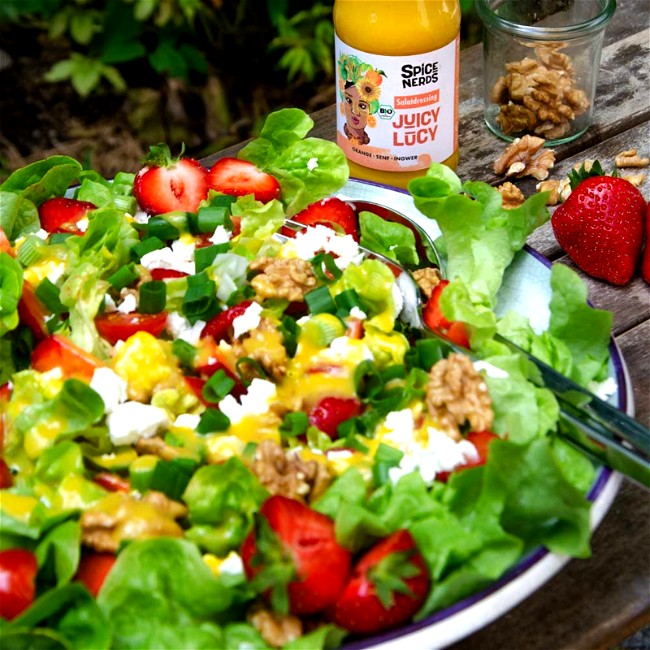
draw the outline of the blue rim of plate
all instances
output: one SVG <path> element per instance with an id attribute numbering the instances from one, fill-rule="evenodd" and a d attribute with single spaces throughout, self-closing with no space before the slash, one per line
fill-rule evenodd
<path id="1" fill-rule="evenodd" d="M 405 646 L 401 644 L 426 641 L 429 649 L 440 648 L 459 641 L 486 626 L 523 601 L 561 570 L 570 559 L 552 553 L 542 546 L 530 552 L 502 576 L 487 587 L 421 620 L 374 636 L 348 642 L 341 645 L 341 650 L 396 650 Z M 411 195 L 403 189 L 360 179 L 350 178 L 349 183 L 336 195 L 345 200 L 375 203 L 395 211 L 421 228 L 425 228 L 427 218 L 422 216 L 412 203 Z M 612 504 L 620 486 L 622 476 L 605 467 L 601 467 L 586 497 L 592 502 L 591 525 L 592 534 L 600 523 Z M 633 417 L 634 411 L 631 382 L 620 350 L 613 337 L 609 345 L 612 373 L 617 384 L 616 407 Z M 549 269 L 552 265 L 550 260 L 526 243 L 523 250 Z M 402 204 L 397 209 L 386 203 L 384 196 L 376 198 L 366 193 L 374 191 L 391 196 L 396 194 Z M 471 610 L 485 604 L 488 598 L 499 600 L 486 606 L 486 612 L 475 612 Z M 460 625 L 454 619 L 461 616 L 478 615 L 473 622 L 464 619 Z M 512 591 L 500 599 L 500 594 L 507 589 Z M 523 582 L 529 577 L 527 585 L 516 585 Z"/>

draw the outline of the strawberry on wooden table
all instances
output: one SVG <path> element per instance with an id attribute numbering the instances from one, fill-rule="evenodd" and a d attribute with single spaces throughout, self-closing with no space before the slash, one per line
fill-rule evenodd
<path id="1" fill-rule="evenodd" d="M 53 197 L 45 201 L 39 206 L 38 211 L 41 227 L 49 233 L 68 233 L 78 235 L 83 234 L 84 230 L 79 226 L 79 222 L 84 219 L 89 211 L 96 209 L 96 206 L 91 202 L 62 197 Z"/>
<path id="2" fill-rule="evenodd" d="M 214 163 L 208 175 L 208 182 L 211 189 L 233 196 L 243 196 L 251 194 L 260 202 L 265 203 L 280 197 L 280 186 L 278 180 L 272 175 L 259 169 L 256 165 L 248 161 L 236 158 L 222 158 Z"/>
<path id="3" fill-rule="evenodd" d="M 595 278 L 604 280 L 615 285 L 625 285 L 632 279 L 641 256 L 644 236 L 644 223 L 647 207 L 641 192 L 628 181 L 622 178 L 600 174 L 600 165 L 594 167 L 597 175 L 584 171 L 571 175 L 572 192 L 566 202 L 557 207 L 551 218 L 552 227 L 559 245 L 582 271 Z"/>
<path id="4" fill-rule="evenodd" d="M 178 210 L 196 212 L 201 202 L 206 199 L 209 189 L 206 170 L 197 160 L 187 157 L 172 158 L 169 148 L 165 143 L 150 147 L 150 152 L 144 162 L 145 166 L 136 175 L 133 187 L 134 195 L 140 207 L 149 214 L 156 215 Z"/>

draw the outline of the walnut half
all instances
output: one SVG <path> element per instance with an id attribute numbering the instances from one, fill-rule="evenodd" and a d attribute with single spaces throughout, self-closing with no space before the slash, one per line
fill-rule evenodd
<path id="1" fill-rule="evenodd" d="M 525 134 L 522 138 L 517 138 L 506 148 L 504 152 L 494 163 L 494 169 L 495 173 L 509 177 L 521 178 L 525 176 L 531 176 L 540 181 L 545 180 L 549 174 L 549 170 L 553 168 L 555 161 L 555 155 L 553 150 L 543 148 L 546 141 L 542 138 Z"/>

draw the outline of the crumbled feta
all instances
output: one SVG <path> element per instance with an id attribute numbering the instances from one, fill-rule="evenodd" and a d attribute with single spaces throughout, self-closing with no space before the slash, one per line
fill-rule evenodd
<path id="1" fill-rule="evenodd" d="M 484 371 L 489 377 L 493 378 L 504 379 L 510 376 L 508 372 L 489 363 L 484 361 L 477 361 L 472 364 L 477 372 Z"/>
<path id="2" fill-rule="evenodd" d="M 336 266 L 342 270 L 353 263 L 360 263 L 363 259 L 363 253 L 359 250 L 359 246 L 351 235 L 340 235 L 330 228 L 321 224 L 309 227 L 297 233 L 295 237 L 286 242 L 281 253 L 284 257 L 294 255 L 305 260 L 310 260 L 320 251 L 336 255 L 335 262 Z"/>
<path id="3" fill-rule="evenodd" d="M 215 245 L 223 243 L 227 243 L 230 239 L 232 233 L 223 226 L 219 224 L 216 228 L 213 234 L 209 239 L 210 242 Z"/>
<path id="4" fill-rule="evenodd" d="M 128 292 L 124 297 L 121 303 L 117 306 L 116 310 L 121 313 L 126 314 L 136 311 L 137 307 L 137 302 L 134 294 Z"/>
<path id="5" fill-rule="evenodd" d="M 37 237 L 43 240 L 47 240 L 48 236 L 49 238 L 50 233 L 43 229 L 39 229 L 38 231 L 34 233 Z"/>
<path id="6" fill-rule="evenodd" d="M 148 213 L 144 211 L 140 210 L 139 210 L 133 215 L 133 219 L 135 223 L 140 224 L 144 224 L 148 223 L 149 217 Z"/>
<path id="7" fill-rule="evenodd" d="M 370 349 L 363 340 L 351 338 L 347 336 L 341 336 L 332 340 L 328 348 L 321 351 L 318 356 L 322 359 L 337 363 L 358 364 L 365 360 L 373 360 L 374 357 Z"/>
<path id="8" fill-rule="evenodd" d="M 111 368 L 101 367 L 95 370 L 90 383 L 90 387 L 98 393 L 104 402 L 105 408 L 105 413 L 110 413 L 114 411 L 117 406 L 127 400 L 127 382 L 115 373 Z"/>
<path id="9" fill-rule="evenodd" d="M 261 318 L 262 306 L 254 300 L 246 309 L 242 314 L 234 318 L 232 323 L 233 329 L 233 335 L 235 339 L 248 332 L 253 330 L 259 326 Z"/>
<path id="10" fill-rule="evenodd" d="M 368 315 L 359 308 L 360 307 L 354 306 L 350 309 L 349 317 L 355 318 L 359 320 L 366 320 Z"/>
<path id="11" fill-rule="evenodd" d="M 312 171 L 318 167 L 318 159 L 315 157 L 311 157 L 313 158 L 310 158 L 307 164 L 308 171 Z"/>
<path id="12" fill-rule="evenodd" d="M 170 312 L 167 317 L 166 330 L 173 338 L 183 340 L 192 345 L 196 345 L 199 342 L 202 331 L 206 324 L 206 321 L 198 320 L 192 325 L 189 320 L 177 312 Z"/>
<path id="13" fill-rule="evenodd" d="M 248 388 L 247 393 L 241 396 L 239 403 L 233 395 L 228 395 L 218 403 L 219 408 L 229 419 L 232 424 L 236 424 L 242 420 L 246 415 L 261 415 L 267 412 L 271 401 L 275 397 L 276 391 L 275 383 L 258 378 L 254 378 Z"/>
<path id="14" fill-rule="evenodd" d="M 192 430 L 196 429 L 200 421 L 200 415 L 196 414 L 186 413 L 181 414 L 175 419 L 174 424 L 175 427 L 191 429 Z"/>
<path id="15" fill-rule="evenodd" d="M 122 445 L 133 444 L 142 438 L 150 438 L 162 429 L 169 426 L 169 421 L 165 410 L 155 406 L 134 401 L 127 401 L 117 406 L 107 417 L 107 423 L 111 440 L 114 445 Z"/>
<path id="16" fill-rule="evenodd" d="M 104 298 L 104 311 L 110 313 L 110 312 L 114 312 L 117 310 L 116 305 L 114 301 L 111 296 L 107 293 Z"/>
<path id="17" fill-rule="evenodd" d="M 140 263 L 148 269 L 156 269 L 154 268 L 175 270 L 189 274 L 194 274 L 195 270 L 194 255 L 195 246 L 177 239 L 172 244 L 172 246 L 152 251 L 142 256 Z"/>
<path id="18" fill-rule="evenodd" d="M 404 454 L 398 466 L 389 469 L 389 477 L 393 484 L 406 474 L 418 470 L 424 481 L 429 484 L 435 479 L 436 474 L 445 471 L 450 471 L 456 467 L 469 461 L 478 459 L 478 453 L 474 445 L 466 440 L 455 441 L 443 432 L 428 426 L 426 440 L 422 440 L 422 434 L 418 437 L 414 424 L 413 412 L 409 409 L 389 413 L 386 417 L 384 425 L 387 430 L 381 441 L 400 450 Z"/>
<path id="19" fill-rule="evenodd" d="M 85 233 L 87 231 L 89 224 L 89 220 L 87 217 L 83 217 L 83 218 L 76 222 L 76 225 L 79 230 L 80 231 Z"/>
<path id="20" fill-rule="evenodd" d="M 228 574 L 232 575 L 243 574 L 244 570 L 244 567 L 242 559 L 240 555 L 234 551 L 231 551 L 219 566 L 219 574 Z"/>

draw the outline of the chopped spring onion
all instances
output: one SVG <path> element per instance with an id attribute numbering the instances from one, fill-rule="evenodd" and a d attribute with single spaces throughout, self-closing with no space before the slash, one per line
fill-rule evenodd
<path id="1" fill-rule="evenodd" d="M 209 279 L 205 271 L 192 276 L 187 277 L 188 288 L 183 299 L 183 313 L 191 322 L 195 322 L 200 319 L 206 320 L 217 308 L 217 302 L 215 298 L 216 287 L 214 281 Z"/>
<path id="2" fill-rule="evenodd" d="M 302 326 L 301 336 L 312 345 L 323 348 L 328 346 L 335 339 L 341 336 L 345 333 L 345 326 L 341 320 L 335 315 L 327 313 L 320 313 L 309 318 Z"/>
<path id="3" fill-rule="evenodd" d="M 173 341 L 171 348 L 173 353 L 178 359 L 181 365 L 185 367 L 192 367 L 197 353 L 197 349 L 185 340 L 178 338 Z"/>
<path id="4" fill-rule="evenodd" d="M 119 291 L 123 288 L 128 286 L 137 280 L 139 276 L 135 268 L 133 262 L 124 266 L 123 266 L 114 273 L 107 279 L 109 283 L 115 290 Z"/>
<path id="5" fill-rule="evenodd" d="M 307 430 L 310 424 L 308 415 L 301 411 L 296 411 L 287 413 L 279 427 L 280 434 L 285 437 L 297 437 L 304 434 Z"/>
<path id="6" fill-rule="evenodd" d="M 140 313 L 147 314 L 154 314 L 159 313 L 165 309 L 166 303 L 166 286 L 164 282 L 159 280 L 154 280 L 142 284 L 139 289 L 139 294 L 138 309 Z"/>
<path id="7" fill-rule="evenodd" d="M 373 477 L 376 486 L 381 486 L 389 481 L 389 470 L 394 467 L 398 466 L 403 456 L 403 452 L 391 446 L 380 443 L 374 457 L 374 464 L 372 469 Z"/>
<path id="8" fill-rule="evenodd" d="M 161 217 L 151 217 L 146 225 L 146 232 L 148 237 L 156 237 L 161 240 L 166 241 L 176 239 L 179 237 L 180 233 L 179 229 Z"/>
<path id="9" fill-rule="evenodd" d="M 196 226 L 199 233 L 213 233 L 218 226 L 222 226 L 231 231 L 233 226 L 230 214 L 230 208 L 226 206 L 216 206 L 201 207 L 198 212 Z"/>
<path id="10" fill-rule="evenodd" d="M 17 258 L 23 267 L 29 266 L 39 261 L 43 255 L 46 244 L 41 238 L 35 235 L 29 235 L 18 249 Z"/>
<path id="11" fill-rule="evenodd" d="M 335 303 L 338 309 L 343 311 L 348 315 L 354 306 L 364 311 L 362 303 L 357 293 L 354 289 L 347 289 L 336 295 L 334 298 Z"/>
<path id="12" fill-rule="evenodd" d="M 230 243 L 223 243 L 214 245 L 196 248 L 194 252 L 195 272 L 199 273 L 212 265 L 217 255 L 224 253 L 230 250 Z"/>
<path id="13" fill-rule="evenodd" d="M 200 421 L 196 429 L 197 433 L 204 434 L 221 431 L 226 431 L 230 425 L 230 420 L 226 415 L 217 409 L 209 408 L 201 415 Z"/>
<path id="14" fill-rule="evenodd" d="M 223 369 L 219 369 L 209 378 L 203 387 L 202 394 L 206 401 L 216 403 L 223 399 L 227 395 L 228 395 L 235 385 L 235 381 L 230 377 L 226 373 Z"/>
<path id="15" fill-rule="evenodd" d="M 338 268 L 332 255 L 328 253 L 318 253 L 311 261 L 312 268 L 317 278 L 323 282 L 329 283 L 341 277 L 342 271 Z"/>
<path id="16" fill-rule="evenodd" d="M 132 257 L 137 263 L 146 254 L 155 250 L 165 248 L 165 243 L 160 239 L 156 237 L 147 237 L 132 247 L 131 252 Z"/>
<path id="17" fill-rule="evenodd" d="M 310 312 L 313 314 L 326 313 L 334 314 L 336 311 L 336 305 L 326 285 L 322 285 L 306 293 L 304 297 Z"/>

